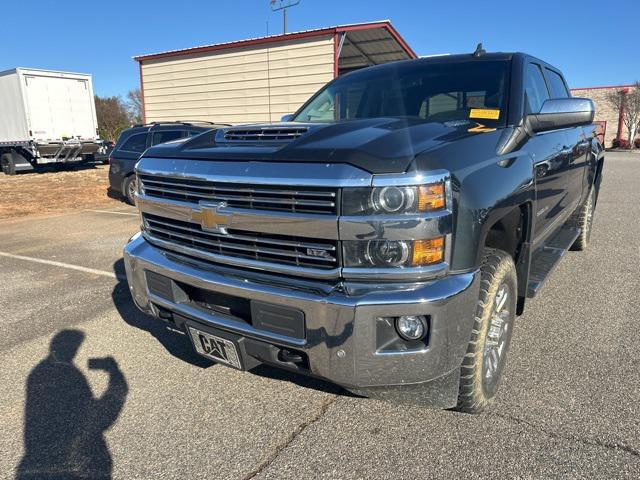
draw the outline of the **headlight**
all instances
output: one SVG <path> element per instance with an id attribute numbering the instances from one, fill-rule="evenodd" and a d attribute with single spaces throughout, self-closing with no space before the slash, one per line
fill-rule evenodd
<path id="1" fill-rule="evenodd" d="M 412 214 L 440 210 L 446 208 L 446 194 L 444 181 L 432 184 L 415 186 L 391 186 L 368 188 L 348 188 L 343 191 L 342 211 L 344 215 L 404 214 Z"/>
<path id="2" fill-rule="evenodd" d="M 416 267 L 432 265 L 444 261 L 445 244 L 444 237 L 437 237 L 432 239 L 407 241 L 395 240 L 344 241 L 344 259 L 345 267 L 377 268 L 392 267 Z"/>

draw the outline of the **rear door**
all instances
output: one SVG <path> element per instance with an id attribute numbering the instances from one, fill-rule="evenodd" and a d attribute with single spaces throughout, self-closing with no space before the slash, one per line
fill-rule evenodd
<path id="1" fill-rule="evenodd" d="M 570 158 L 572 149 L 565 129 L 537 134 L 530 138 L 523 148 L 532 156 L 534 162 L 536 185 L 536 206 L 535 210 L 536 224 L 534 235 L 536 240 L 541 241 L 562 224 L 564 211 L 567 205 L 567 185 L 566 176 L 570 166 Z M 546 99 L 550 99 L 551 95 L 543 74 L 543 67 L 538 63 L 531 61 L 525 65 L 524 80 L 524 114 L 538 113 Z"/>
<path id="2" fill-rule="evenodd" d="M 567 193 L 567 205 L 572 211 L 581 200 L 585 178 L 585 174 L 591 148 L 591 140 L 585 134 L 583 127 L 573 127 L 565 130 L 571 150 L 568 160 L 569 163 L 566 175 Z M 570 95 L 563 78 L 560 73 L 548 67 L 544 67 L 545 74 L 550 91 L 551 98 L 568 98 Z"/>
<path id="3" fill-rule="evenodd" d="M 69 77 L 59 77 L 48 75 L 38 75 L 34 73 L 25 73 L 24 77 L 27 108 L 30 120 L 30 129 L 35 140 L 44 142 L 75 138 L 80 139 L 94 139 L 96 135 L 93 114 L 93 100 L 88 79 Z"/>

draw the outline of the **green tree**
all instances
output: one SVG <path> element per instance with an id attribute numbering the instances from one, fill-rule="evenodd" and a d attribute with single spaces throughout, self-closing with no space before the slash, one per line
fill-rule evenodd
<path id="1" fill-rule="evenodd" d="M 108 97 L 100 97 L 96 95 L 95 98 L 96 112 L 98 124 L 98 128 L 100 137 L 106 140 L 116 141 L 120 133 L 131 125 L 129 114 L 127 107 L 120 97 L 116 96 Z"/>

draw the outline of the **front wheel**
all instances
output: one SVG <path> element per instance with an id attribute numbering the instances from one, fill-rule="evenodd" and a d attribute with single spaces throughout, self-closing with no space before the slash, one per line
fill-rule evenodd
<path id="1" fill-rule="evenodd" d="M 512 334 L 515 318 L 517 295 L 517 277 L 514 262 L 511 256 L 502 250 L 487 248 L 481 269 L 481 284 L 472 333 L 461 368 L 458 402 L 456 409 L 468 413 L 481 413 L 496 394 L 505 365 Z"/>

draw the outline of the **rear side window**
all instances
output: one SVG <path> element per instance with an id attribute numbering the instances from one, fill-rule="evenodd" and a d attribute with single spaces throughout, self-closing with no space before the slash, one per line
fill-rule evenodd
<path id="1" fill-rule="evenodd" d="M 205 132 L 205 130 L 190 130 L 187 132 L 187 136 L 190 137 L 196 136 L 201 134 Z"/>
<path id="2" fill-rule="evenodd" d="M 168 131 L 161 131 L 153 132 L 152 141 L 152 145 L 155 145 L 179 139 L 183 137 L 184 131 L 180 130 L 172 130 Z"/>
<path id="3" fill-rule="evenodd" d="M 146 148 L 147 133 L 142 133 L 133 135 L 127 139 L 120 149 L 120 150 L 132 152 L 137 153 L 142 153 Z"/>
<path id="4" fill-rule="evenodd" d="M 552 98 L 566 98 L 570 96 L 568 92 L 565 84 L 561 76 L 557 73 L 549 69 L 545 69 L 547 78 L 551 92 Z"/>
<path id="5" fill-rule="evenodd" d="M 544 78 L 540 66 L 536 64 L 531 63 L 526 66 L 525 81 L 525 113 L 528 114 L 540 112 L 543 102 L 550 98 Z"/>

